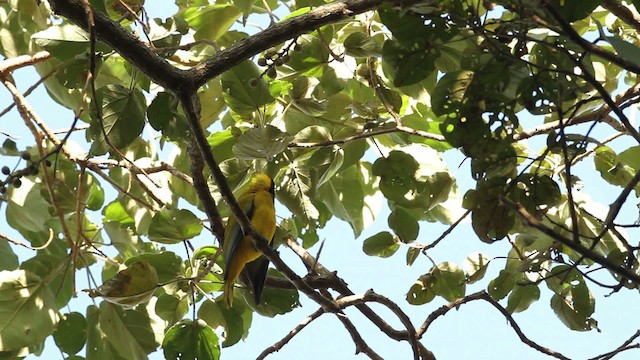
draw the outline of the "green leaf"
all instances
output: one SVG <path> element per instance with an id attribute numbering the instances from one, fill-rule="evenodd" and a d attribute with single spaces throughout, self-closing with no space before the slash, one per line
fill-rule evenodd
<path id="1" fill-rule="evenodd" d="M 395 207 L 388 218 L 388 225 L 400 239 L 403 243 L 410 243 L 417 239 L 419 231 L 419 225 L 415 218 L 407 211 L 400 207 Z"/>
<path id="2" fill-rule="evenodd" d="M 376 256 L 384 258 L 392 256 L 396 252 L 400 246 L 397 241 L 392 234 L 386 231 L 382 231 L 364 240 L 363 245 L 363 250 L 367 255 L 372 256 Z"/>
<path id="3" fill-rule="evenodd" d="M 463 264 L 463 268 L 466 273 L 466 280 L 468 284 L 472 284 L 482 279 L 486 273 L 490 260 L 490 258 L 483 254 L 479 253 L 473 253 L 466 258 Z"/>
<path id="4" fill-rule="evenodd" d="M 555 293 L 551 300 L 551 306 L 558 317 L 569 329 L 580 331 L 589 331 L 597 326 L 597 322 L 591 317 L 595 310 L 595 300 L 584 279 L 581 273 L 569 265 L 559 265 L 551 269 L 546 278 L 546 285 Z"/>
<path id="5" fill-rule="evenodd" d="M 48 231 L 47 222 L 51 217 L 49 210 L 49 205 L 42 196 L 40 184 L 36 184 L 27 178 L 22 178 L 22 185 L 18 188 L 10 187 L 8 206 L 6 211 L 7 221 L 12 228 L 22 231 L 39 232 Z"/>
<path id="6" fill-rule="evenodd" d="M 179 101 L 173 94 L 166 92 L 159 92 L 147 108 L 147 117 L 150 125 L 156 130 L 161 131 L 164 136 L 174 141 L 190 139 L 189 135 L 190 131 L 186 118 L 178 109 L 180 109 Z"/>
<path id="7" fill-rule="evenodd" d="M 104 333 L 107 340 L 121 356 L 130 359 L 147 359 L 146 354 L 154 351 L 157 345 L 154 335 L 149 323 L 150 319 L 144 319 L 144 315 L 133 310 L 124 311 L 119 307 L 107 302 L 100 303 L 100 317 L 99 321 L 100 327 Z"/>
<path id="8" fill-rule="evenodd" d="M 189 304 L 186 296 L 182 297 L 175 295 L 171 295 L 164 293 L 159 296 L 155 306 L 155 311 L 158 316 L 169 323 L 170 325 L 174 324 L 183 318 L 189 310 Z"/>
<path id="9" fill-rule="evenodd" d="M 615 152 L 609 146 L 601 146 L 596 149 L 594 159 L 595 168 L 601 175 L 604 180 L 614 185 L 622 186 L 626 186 L 635 174 L 634 168 L 621 162 Z M 629 155 L 633 156 L 635 151 L 631 147 L 625 155 L 625 160 L 635 165 L 635 161 L 631 160 Z"/>
<path id="10" fill-rule="evenodd" d="M 304 169 L 290 168 L 283 176 L 275 179 L 276 183 L 280 183 L 281 187 L 276 190 L 278 200 L 297 216 L 301 217 L 306 222 L 318 219 L 320 214 L 317 208 L 312 202 L 310 197 L 313 185 L 308 171 Z"/>
<path id="11" fill-rule="evenodd" d="M 40 277 L 43 281 L 47 282 L 49 286 L 56 296 L 56 304 L 59 309 L 66 305 L 74 294 L 73 281 L 73 272 L 69 270 L 69 263 L 67 258 L 46 253 L 42 253 L 25 261 L 20 265 L 21 269 L 25 270 Z M 53 243 L 49 248 L 54 247 Z"/>
<path id="12" fill-rule="evenodd" d="M 413 247 L 409 247 L 407 251 L 406 258 L 406 262 L 408 266 L 414 265 L 413 264 L 421 252 L 419 248 Z"/>
<path id="13" fill-rule="evenodd" d="M 432 94 L 432 108 L 435 115 L 438 116 L 453 114 L 464 100 L 467 92 L 475 76 L 474 71 L 464 70 L 446 73 L 442 78 L 440 78 Z"/>
<path id="14" fill-rule="evenodd" d="M 224 94 L 225 103 L 235 112 L 239 114 L 249 114 L 257 110 L 262 106 L 271 103 L 275 100 L 270 93 L 268 84 L 261 75 L 261 73 L 257 66 L 252 62 L 247 60 L 235 66 L 221 75 L 221 82 Z M 257 80 L 256 86 L 251 86 L 252 80 Z"/>
<path id="15" fill-rule="evenodd" d="M 89 34 L 77 25 L 67 24 L 56 25 L 52 26 L 45 30 L 34 33 L 31 37 L 35 44 L 45 49 L 51 53 L 57 58 L 61 60 L 67 60 L 72 58 L 89 50 Z"/>
<path id="16" fill-rule="evenodd" d="M 168 244 L 175 244 L 193 238 L 201 233 L 203 226 L 201 222 L 191 211 L 184 209 L 175 210 L 165 209 L 153 215 L 149 231 L 149 238 L 153 241 Z"/>
<path id="17" fill-rule="evenodd" d="M 198 310 L 198 317 L 205 321 L 211 327 L 216 329 L 219 325 L 225 329 L 224 341 L 222 344 L 223 347 L 231 346 L 247 336 L 252 316 L 251 311 L 248 311 L 247 307 L 243 301 L 234 301 L 233 306 L 230 310 L 221 298 L 217 298 L 215 302 L 209 301 L 205 301 Z M 234 299 L 238 300 L 238 294 L 234 294 Z"/>
<path id="18" fill-rule="evenodd" d="M 132 143 L 141 133 L 144 126 L 144 122 L 146 110 L 146 101 L 142 92 L 137 88 L 128 88 L 118 85 L 109 85 L 105 87 L 97 90 L 97 103 L 101 110 L 101 119 L 94 110 L 92 113 L 92 119 L 90 128 L 87 132 L 93 142 L 91 146 L 91 154 L 102 155 L 111 150 L 111 146 L 121 149 Z"/>
<path id="19" fill-rule="evenodd" d="M 422 305 L 431 301 L 435 298 L 436 294 L 435 286 L 436 280 L 433 271 L 419 277 L 416 281 L 411 287 L 408 292 L 406 298 L 409 304 L 416 305 Z"/>
<path id="20" fill-rule="evenodd" d="M 12 271 L 0 271 L 0 351 L 12 351 L 38 344 L 42 342 L 53 333 L 59 317 L 54 295 L 50 287 L 37 276 L 23 270 L 16 270 Z"/>
<path id="21" fill-rule="evenodd" d="M 513 290 L 509 295 L 508 300 L 507 311 L 511 313 L 521 312 L 529 308 L 529 306 L 540 298 L 540 290 L 538 286 L 534 284 L 529 285 L 516 285 Z M 526 281 L 526 278 L 522 279 Z"/>
<path id="22" fill-rule="evenodd" d="M 194 6 L 187 9 L 184 13 L 184 18 L 195 32 L 194 36 L 195 40 L 206 39 L 210 41 L 215 41 L 225 33 L 238 18 L 243 13 L 239 8 L 231 4 L 214 4 L 205 6 Z"/>
<path id="23" fill-rule="evenodd" d="M 265 127 L 253 128 L 240 135 L 236 143 L 233 147 L 233 152 L 238 159 L 245 160 L 265 159 L 268 161 L 273 161 L 274 157 L 286 150 L 289 143 L 294 137 L 286 133 L 271 125 L 266 125 Z"/>
<path id="24" fill-rule="evenodd" d="M 448 262 L 443 262 L 433 269 L 433 275 L 435 279 L 435 283 L 433 288 L 437 295 L 441 296 L 448 301 L 452 301 L 459 298 L 464 297 L 466 289 L 466 280 L 464 272 L 458 265 Z"/>
<path id="25" fill-rule="evenodd" d="M 93 305 L 90 305 L 87 309 L 87 321 L 88 325 L 87 332 L 87 337 L 86 354 L 88 360 L 97 359 L 106 359 L 121 360 L 130 359 L 130 357 L 124 357 L 119 354 L 111 343 L 108 341 L 107 336 L 100 326 L 101 309 Z"/>
<path id="26" fill-rule="evenodd" d="M 17 255 L 13 251 L 11 247 L 7 241 L 0 241 L 0 270 L 9 270 L 9 271 L 17 269 L 19 265 L 19 260 Z"/>
<path id="27" fill-rule="evenodd" d="M 346 54 L 353 57 L 379 57 L 381 54 L 381 49 L 379 44 L 373 38 L 362 32 L 353 32 L 344 40 L 343 45 L 344 45 Z"/>
<path id="28" fill-rule="evenodd" d="M 504 298 L 513 288 L 515 285 L 514 275 L 510 272 L 505 270 L 501 270 L 498 277 L 490 281 L 487 289 L 490 296 L 496 300 L 500 300 Z"/>
<path id="29" fill-rule="evenodd" d="M 56 330 L 53 334 L 54 341 L 60 350 L 71 355 L 75 354 L 83 348 L 87 339 L 87 321 L 83 315 L 77 312 L 71 312 L 62 316 L 62 318 L 58 324 Z"/>
<path id="30" fill-rule="evenodd" d="M 218 360 L 220 356 L 219 340 L 212 328 L 208 326 L 205 322 L 199 319 L 195 321 L 184 319 L 174 325 L 166 332 L 162 346 L 164 354 L 167 360 Z"/>
<path id="31" fill-rule="evenodd" d="M 388 64 L 393 72 L 393 85 L 397 87 L 408 86 L 418 83 L 426 78 L 435 71 L 434 56 L 430 51 L 419 51 L 419 43 L 414 43 L 408 46 L 406 46 L 400 42 L 391 39 L 384 42 L 382 50 L 383 60 Z"/>
<path id="32" fill-rule="evenodd" d="M 550 0 L 550 6 L 554 6 L 560 14 L 564 19 L 565 21 L 572 22 L 583 19 L 591 14 L 595 8 L 599 6 L 602 2 L 602 0 L 583 0 L 579 2 L 575 1 L 565 0 Z"/>

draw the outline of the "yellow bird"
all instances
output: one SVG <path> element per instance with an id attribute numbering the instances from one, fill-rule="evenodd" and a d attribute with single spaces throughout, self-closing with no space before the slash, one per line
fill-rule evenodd
<path id="1" fill-rule="evenodd" d="M 230 308 L 233 302 L 233 287 L 241 272 L 246 268 L 253 287 L 256 304 L 259 304 L 262 291 L 266 277 L 268 265 L 268 260 L 262 256 L 262 253 L 253 246 L 252 238 L 244 235 L 235 217 L 231 215 L 228 220 L 223 247 L 223 252 L 225 265 L 224 282 L 224 299 Z M 237 198 L 240 207 L 246 214 L 255 230 L 271 243 L 276 229 L 274 198 L 274 183 L 270 177 L 262 173 L 258 173 L 252 177 L 249 188 Z"/>

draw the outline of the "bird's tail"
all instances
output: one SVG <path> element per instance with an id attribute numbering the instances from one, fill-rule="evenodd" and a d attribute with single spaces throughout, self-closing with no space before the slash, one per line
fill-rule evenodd
<path id="1" fill-rule="evenodd" d="M 225 302 L 229 308 L 231 308 L 233 303 L 233 294 L 234 282 L 232 281 L 227 280 L 224 284 L 224 291 L 223 289 L 224 298 Z"/>

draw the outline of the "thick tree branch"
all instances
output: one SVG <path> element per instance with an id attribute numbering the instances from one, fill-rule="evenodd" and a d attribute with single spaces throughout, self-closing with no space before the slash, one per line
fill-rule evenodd
<path id="1" fill-rule="evenodd" d="M 323 26 L 376 8 L 383 4 L 383 0 L 338 0 L 314 9 L 302 15 L 294 17 L 271 26 L 258 34 L 248 37 L 236 44 L 219 52 L 213 57 L 198 65 L 192 69 L 195 79 L 195 85 L 200 86 L 237 64 L 268 48 Z"/>
<path id="2" fill-rule="evenodd" d="M 334 272 L 328 270 L 296 242 L 289 238 L 287 244 L 301 259 L 307 267 L 318 273 L 321 278 L 327 279 L 331 287 L 345 297 L 349 297 L 355 295 L 348 287 L 346 283 Z M 412 335 L 409 334 L 409 330 L 401 331 L 394 329 L 364 302 L 357 302 L 353 305 L 366 317 L 384 333 L 390 338 L 399 341 L 412 341 Z M 420 356 L 424 359 L 435 359 L 433 353 L 426 348 L 423 344 L 418 341 L 416 336 L 416 343 L 419 349 Z"/>
<path id="3" fill-rule="evenodd" d="M 93 10 L 95 35 L 110 46 L 127 60 L 146 74 L 156 83 L 174 92 L 191 85 L 191 81 L 186 71 L 175 67 L 162 57 L 157 54 L 136 36 L 116 22 L 108 18 L 106 14 Z M 89 32 L 87 17 L 82 0 L 49 0 L 50 5 L 55 13 L 68 19 Z"/>

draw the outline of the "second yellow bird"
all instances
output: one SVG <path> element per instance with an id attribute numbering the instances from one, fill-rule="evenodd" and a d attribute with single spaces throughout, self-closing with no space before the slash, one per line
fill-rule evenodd
<path id="1" fill-rule="evenodd" d="M 224 280 L 224 300 L 230 308 L 233 302 L 233 287 L 240 274 L 247 265 L 249 274 L 253 287 L 256 304 L 259 304 L 269 262 L 263 257 L 261 252 L 253 246 L 252 238 L 244 235 L 235 217 L 231 214 L 227 224 L 223 249 L 225 267 Z M 274 183 L 269 176 L 260 173 L 253 176 L 248 189 L 237 198 L 239 205 L 246 214 L 255 230 L 271 243 L 276 229 L 274 198 Z"/>

